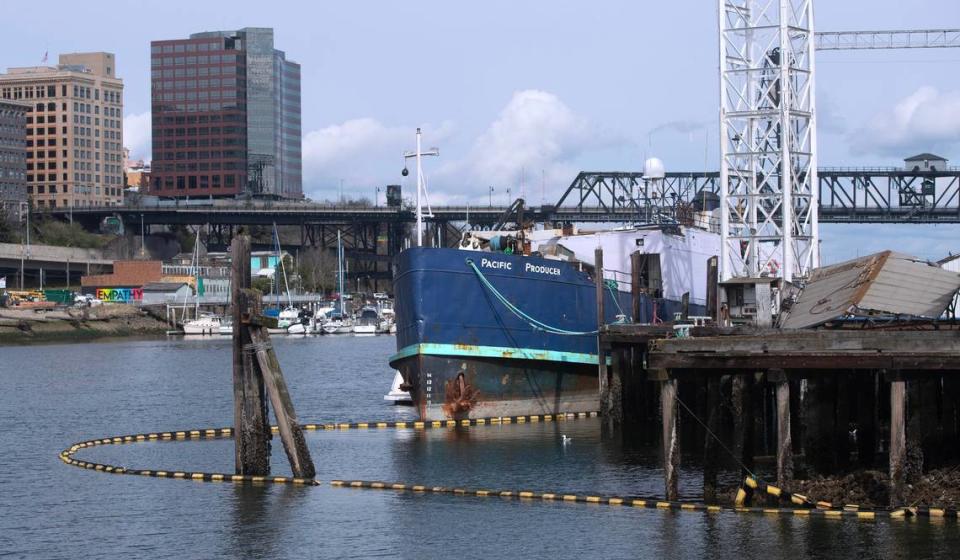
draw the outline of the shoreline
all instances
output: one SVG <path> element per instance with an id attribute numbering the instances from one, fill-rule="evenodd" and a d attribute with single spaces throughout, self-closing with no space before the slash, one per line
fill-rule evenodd
<path id="1" fill-rule="evenodd" d="M 82 342 L 106 338 L 152 337 L 164 335 L 169 328 L 167 324 L 136 307 L 127 305 L 106 305 L 101 307 L 43 311 L 19 310 L 14 308 L 0 309 L 0 346 L 23 345 L 52 342 Z"/>

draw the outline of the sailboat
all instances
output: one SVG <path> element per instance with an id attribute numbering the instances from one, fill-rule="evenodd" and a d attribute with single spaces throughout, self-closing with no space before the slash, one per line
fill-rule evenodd
<path id="1" fill-rule="evenodd" d="M 200 228 L 198 228 L 195 241 L 194 252 L 192 260 L 192 269 L 195 285 L 195 319 L 184 322 L 182 327 L 184 335 L 209 335 L 220 334 L 220 329 L 223 323 L 223 317 L 214 313 L 204 312 L 200 312 L 199 299 L 203 284 L 199 274 L 199 264 Z"/>
<path id="2" fill-rule="evenodd" d="M 284 284 L 284 288 L 287 299 L 287 306 L 278 312 L 278 320 L 277 327 L 267 329 L 272 334 L 287 334 L 289 327 L 300 322 L 300 310 L 293 305 L 289 287 L 276 224 L 274 222 L 273 227 L 273 234 L 276 251 L 279 262 Z M 276 306 L 279 310 L 279 293 L 276 293 Z"/>
<path id="3" fill-rule="evenodd" d="M 330 319 L 322 325 L 322 329 L 325 334 L 345 334 L 353 331 L 353 321 L 346 313 L 344 301 L 344 263 L 343 265 L 344 254 L 342 243 L 341 233 L 338 229 L 338 306 L 329 315 Z"/>

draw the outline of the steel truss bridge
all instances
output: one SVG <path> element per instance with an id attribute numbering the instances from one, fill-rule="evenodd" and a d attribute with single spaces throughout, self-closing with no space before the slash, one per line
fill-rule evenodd
<path id="1" fill-rule="evenodd" d="M 342 233 L 347 256 L 355 263 L 350 270 L 350 277 L 383 282 L 391 277 L 390 260 L 410 241 L 415 215 L 409 207 L 381 207 L 351 208 L 307 203 L 199 199 L 124 206 L 46 210 L 44 214 L 60 219 L 77 221 L 90 230 L 96 230 L 107 219 L 119 219 L 127 232 L 139 232 L 141 226 L 204 226 L 208 247 L 225 247 L 239 228 L 267 230 L 274 225 L 287 228 L 284 245 L 330 249 L 336 246 L 338 230 Z M 689 222 L 697 210 L 715 208 L 721 181 L 717 172 L 668 172 L 662 180 L 645 180 L 641 172 L 580 172 L 555 205 L 524 208 L 523 220 L 549 224 L 614 222 L 647 224 Z M 820 223 L 911 223 L 915 224 L 960 223 L 960 167 L 924 172 L 882 167 L 873 168 L 821 168 L 818 172 Z M 465 228 L 488 229 L 499 223 L 516 221 L 504 206 L 436 206 L 426 220 L 425 245 L 455 246 Z M 290 228 L 299 229 L 299 244 L 290 238 Z"/>
<path id="2" fill-rule="evenodd" d="M 86 227 L 95 228 L 107 217 L 119 217 L 129 230 L 138 230 L 142 220 L 145 225 L 210 225 L 211 234 L 228 240 L 238 226 L 297 226 L 301 228 L 301 244 L 327 246 L 338 229 L 365 224 L 378 224 L 379 228 L 370 232 L 372 237 L 400 233 L 416 219 L 413 210 L 405 207 L 349 207 L 305 203 L 195 199 L 126 206 L 46 210 L 45 214 L 80 222 Z M 831 223 L 960 223 L 960 167 L 924 172 L 891 167 L 866 167 L 862 168 L 822 168 L 818 170 L 820 222 Z M 640 172 L 580 172 L 556 204 L 525 208 L 525 218 L 539 222 L 564 223 L 613 222 L 657 223 L 674 219 L 678 213 L 708 205 L 711 197 L 719 193 L 719 172 L 667 172 L 664 179 L 647 181 Z M 503 217 L 506 206 L 446 206 L 433 208 L 432 215 L 425 217 L 434 235 L 444 235 L 443 226 L 468 223 L 475 228 L 490 227 Z M 460 232 L 461 227 L 456 227 L 446 233 Z"/>

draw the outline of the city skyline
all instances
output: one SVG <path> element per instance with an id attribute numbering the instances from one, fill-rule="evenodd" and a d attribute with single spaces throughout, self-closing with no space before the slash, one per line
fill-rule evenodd
<path id="1" fill-rule="evenodd" d="M 415 127 L 423 127 L 427 145 L 439 145 L 442 156 L 426 167 L 432 202 L 486 203 L 489 185 L 505 200 L 507 187 L 536 204 L 556 200 L 580 169 L 639 170 L 645 156 L 657 155 L 671 171 L 717 169 L 716 6 L 644 6 L 612 1 L 588 9 L 572 3 L 514 6 L 496 2 L 482 8 L 429 3 L 400 7 L 377 2 L 372 9 L 350 6 L 311 6 L 302 10 L 276 10 L 251 2 L 190 6 L 192 18 L 178 17 L 186 3 L 151 7 L 151 31 L 123 27 L 91 38 L 70 33 L 46 38 L 36 54 L 99 49 L 117 51 L 127 93 L 125 136 L 135 158 L 149 153 L 149 40 L 213 29 L 235 29 L 250 25 L 273 27 L 289 55 L 303 65 L 303 147 L 305 195 L 318 200 L 338 198 L 341 180 L 348 195 L 374 198 L 376 187 L 400 181 L 401 152 L 412 147 Z M 956 160 L 960 119 L 960 78 L 941 70 L 958 55 L 948 50 L 823 53 L 818 58 L 818 95 L 821 166 L 899 165 L 903 157 L 928 150 Z M 818 30 L 925 28 L 960 15 L 960 7 L 942 2 L 856 2 L 818 5 Z M 899 226 L 893 228 L 870 226 L 824 226 L 824 238 L 838 240 L 825 249 L 826 262 L 899 243 L 907 250 L 930 258 L 947 253 L 955 227 Z M 59 13 L 93 29 L 104 29 L 123 15 L 83 13 L 62 2 Z M 0 40 L 4 49 L 3 66 L 24 66 L 21 29 Z M 25 30 L 36 16 L 25 13 Z"/>

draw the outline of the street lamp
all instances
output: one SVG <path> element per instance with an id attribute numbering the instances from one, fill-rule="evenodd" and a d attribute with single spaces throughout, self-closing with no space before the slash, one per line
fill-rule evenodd
<path id="1" fill-rule="evenodd" d="M 489 186 L 489 207 L 493 208 L 492 207 L 492 196 L 494 191 L 494 187 L 493 186 Z"/>
<path id="2" fill-rule="evenodd" d="M 425 152 L 421 150 L 421 129 L 417 127 L 416 134 L 416 152 L 404 152 L 404 160 L 411 158 L 416 158 L 417 178 L 416 211 L 417 235 L 417 247 L 422 246 L 422 217 L 421 191 L 423 191 L 424 197 L 426 197 L 426 189 L 423 181 L 422 160 L 422 156 L 439 156 L 439 149 L 435 147 Z M 402 174 L 406 176 L 408 172 L 405 165 Z M 429 202 L 427 202 L 429 211 Z M 432 211 L 430 213 L 432 217 Z"/>
<path id="3" fill-rule="evenodd" d="M 506 206 L 509 207 L 511 203 L 511 188 L 509 187 L 508 186 L 506 190 L 507 196 L 507 202 Z"/>
<path id="4" fill-rule="evenodd" d="M 379 193 L 381 190 L 381 186 L 380 188 L 379 186 L 375 188 L 375 207 L 379 208 Z"/>

